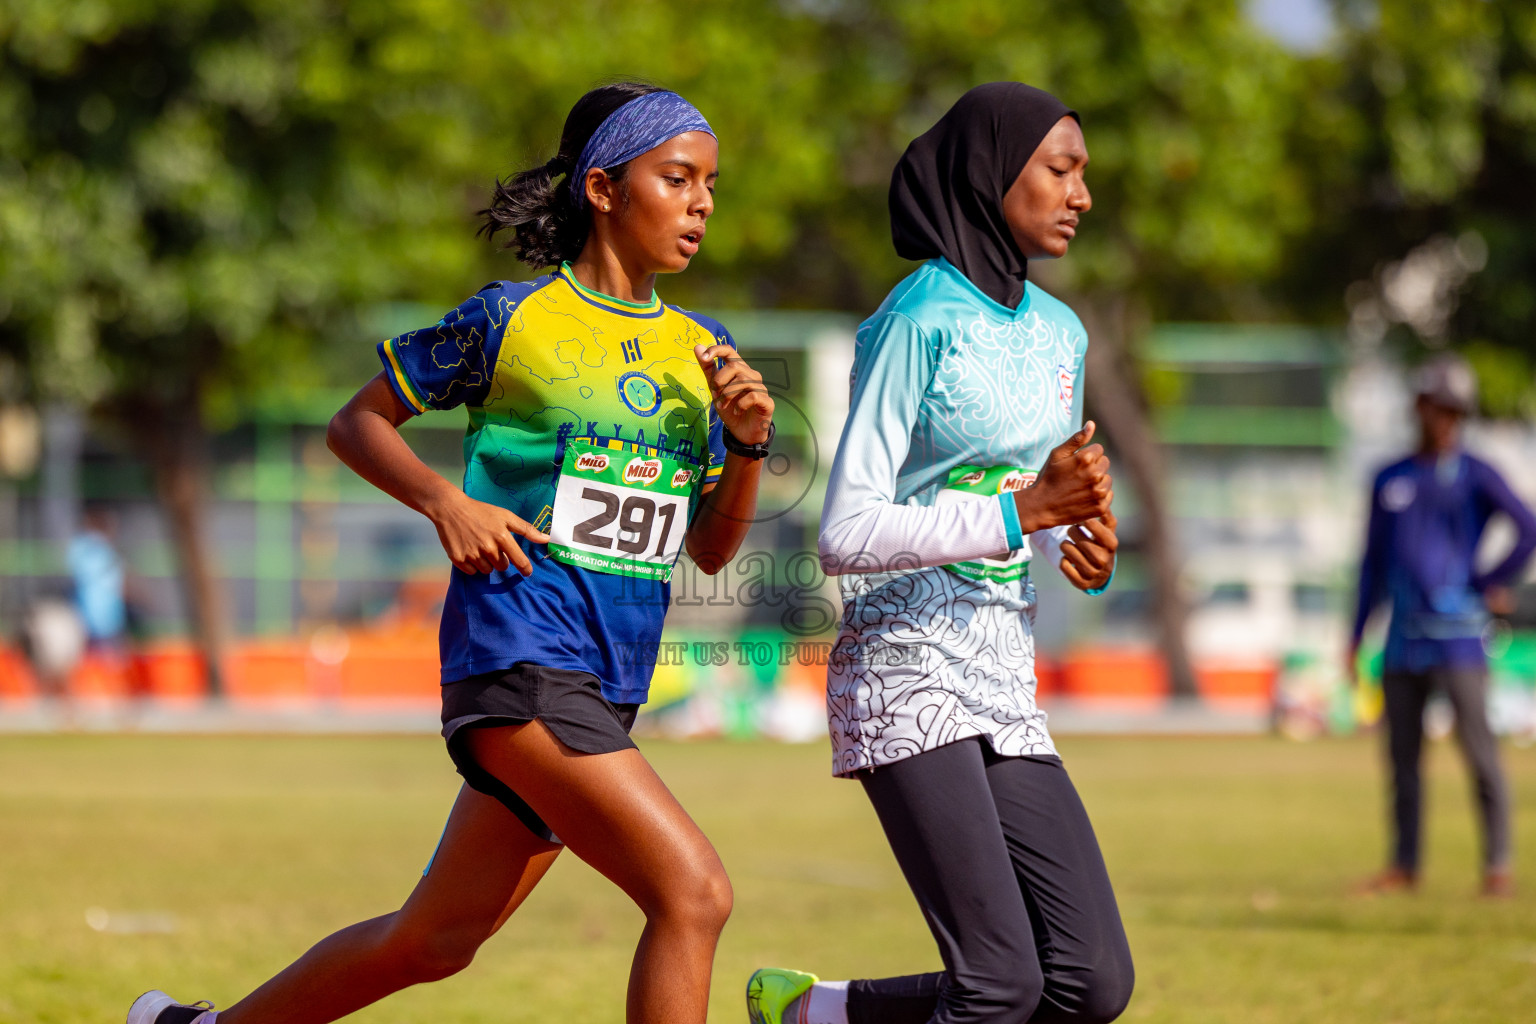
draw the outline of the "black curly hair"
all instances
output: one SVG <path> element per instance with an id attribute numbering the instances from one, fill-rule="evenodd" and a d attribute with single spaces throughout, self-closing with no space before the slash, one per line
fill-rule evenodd
<path id="1" fill-rule="evenodd" d="M 478 212 L 484 221 L 476 233 L 492 239 L 503 229 L 514 233 L 504 247 L 512 250 L 520 261 L 538 269 L 577 258 L 590 230 L 590 212 L 577 208 L 570 191 L 569 177 L 587 142 L 608 116 L 630 100 L 662 90 L 658 86 L 636 82 L 621 82 L 595 88 L 584 95 L 574 104 L 565 121 L 557 155 L 541 166 L 517 172 L 506 180 L 497 179 L 490 206 Z M 615 182 L 622 182 L 627 164 L 603 169 Z"/>

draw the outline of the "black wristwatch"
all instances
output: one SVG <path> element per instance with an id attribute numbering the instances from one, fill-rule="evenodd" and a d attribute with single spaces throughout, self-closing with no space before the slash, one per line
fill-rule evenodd
<path id="1" fill-rule="evenodd" d="M 770 422 L 767 438 L 762 442 L 754 444 L 746 444 L 739 440 L 727 429 L 722 427 L 722 439 L 724 446 L 728 452 L 747 459 L 758 460 L 766 458 L 769 454 L 770 445 L 774 437 L 776 430 L 774 423 Z"/>

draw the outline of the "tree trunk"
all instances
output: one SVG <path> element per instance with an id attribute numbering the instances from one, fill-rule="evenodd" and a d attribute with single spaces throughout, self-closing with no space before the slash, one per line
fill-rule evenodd
<path id="1" fill-rule="evenodd" d="M 224 696 L 224 658 L 227 640 L 226 615 L 223 589 L 216 577 L 206 538 L 207 438 L 195 398 L 182 402 L 138 410 L 133 428 L 151 464 L 157 496 L 167 520 L 177 559 L 181 588 L 195 643 L 204 666 L 209 697 Z"/>
<path id="2" fill-rule="evenodd" d="M 1116 450 L 1116 469 L 1123 471 L 1134 486 L 1141 506 L 1141 540 L 1149 576 L 1152 615 L 1159 647 L 1167 665 L 1172 694 L 1179 697 L 1197 697 L 1195 676 L 1187 642 L 1189 606 L 1182 584 L 1182 561 L 1167 504 L 1165 461 L 1153 427 L 1130 342 L 1135 325 L 1134 314 L 1123 297 L 1089 299 L 1080 306 L 1091 341 L 1086 358 L 1087 396 L 1097 420 Z"/>

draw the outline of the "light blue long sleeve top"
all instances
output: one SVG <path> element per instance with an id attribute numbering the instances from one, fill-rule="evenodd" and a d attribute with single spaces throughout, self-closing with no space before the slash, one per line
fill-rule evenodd
<path id="1" fill-rule="evenodd" d="M 1018 309 L 1007 309 L 981 292 L 942 257 L 925 263 L 900 283 L 858 331 L 848 416 L 831 472 L 818 550 L 829 573 L 839 574 L 845 615 L 829 669 L 828 702 L 837 775 L 889 763 L 968 736 L 983 735 L 1002 755 L 1054 754 L 1044 715 L 1034 704 L 1033 586 L 1028 577 L 1008 582 L 968 579 L 940 567 L 1031 546 L 1057 565 L 1065 527 L 1023 536 L 1011 495 L 987 500 L 935 504 L 951 470 L 959 466 L 1039 468 L 1053 448 L 1080 428 L 1086 331 L 1068 306 L 1028 282 Z"/>

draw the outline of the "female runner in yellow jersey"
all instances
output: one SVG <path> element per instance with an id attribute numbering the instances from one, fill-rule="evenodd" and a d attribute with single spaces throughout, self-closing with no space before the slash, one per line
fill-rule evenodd
<path id="1" fill-rule="evenodd" d="M 586 94 L 569 113 L 557 157 L 498 186 L 485 230 L 509 230 L 523 262 L 559 268 L 534 282 L 490 284 L 434 325 L 382 344 L 383 369 L 333 418 L 328 437 L 333 451 L 360 475 L 431 520 L 454 567 L 442 624 L 444 736 L 465 782 L 432 862 L 400 910 L 339 930 L 225 1012 L 149 991 L 129 1011 L 130 1024 L 326 1024 L 409 985 L 444 978 L 462 969 L 526 898 L 566 845 L 623 890 L 647 916 L 629 982 L 626 1018 L 631 1024 L 703 1022 L 715 944 L 731 907 L 731 887 L 714 849 L 627 737 L 649 681 L 668 597 L 667 581 L 680 547 L 709 572 L 733 557 L 753 517 L 760 469 L 772 431 L 773 402 L 719 323 L 659 302 L 654 277 L 686 269 L 704 236 L 717 170 L 717 140 L 700 113 L 677 94 L 638 85 L 611 85 Z M 463 404 L 469 411 L 464 489 L 443 480 L 414 455 L 395 428 L 419 411 Z"/>

